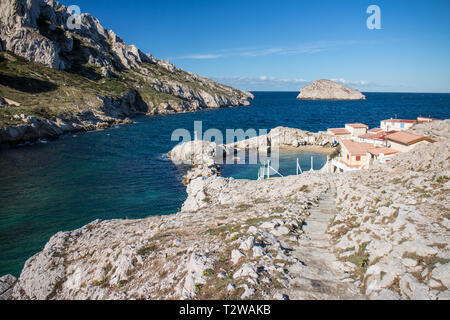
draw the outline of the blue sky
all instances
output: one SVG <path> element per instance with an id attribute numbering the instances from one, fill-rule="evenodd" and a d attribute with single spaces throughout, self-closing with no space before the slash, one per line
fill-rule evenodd
<path id="1" fill-rule="evenodd" d="M 78 5 L 83 13 L 91 13 L 100 20 L 105 28 L 112 29 L 127 42 L 160 59 L 166 59 L 183 69 L 247 90 L 297 91 L 310 81 L 321 78 L 335 79 L 364 91 L 433 92 L 450 92 L 450 1 L 446 0 L 370 0 L 322 0 L 312 1 L 290 0 L 192 0 L 188 1 L 114 0 L 63 0 L 64 5 Z M 374 4 L 381 8 L 381 30 L 370 30 L 366 27 L 367 7 Z"/>

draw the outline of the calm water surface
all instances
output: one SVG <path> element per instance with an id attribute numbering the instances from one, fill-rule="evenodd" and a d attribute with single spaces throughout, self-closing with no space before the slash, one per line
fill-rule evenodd
<path id="1" fill-rule="evenodd" d="M 11 273 L 17 276 L 28 258 L 39 251 L 54 233 L 78 228 L 96 219 L 128 218 L 132 219 L 177 212 L 186 197 L 185 187 L 180 183 L 187 167 L 177 167 L 163 157 L 177 143 L 169 140 L 174 129 L 185 128 L 193 132 L 194 121 L 202 119 L 204 131 L 210 128 L 227 129 L 269 129 L 279 126 L 294 127 L 312 131 L 325 130 L 330 127 L 340 127 L 349 122 L 363 122 L 373 127 L 379 126 L 380 120 L 396 116 L 400 118 L 414 118 L 421 115 L 443 119 L 450 117 L 450 94 L 402 94 L 368 93 L 366 101 L 340 102 L 296 101 L 297 92 L 257 92 L 251 107 L 210 110 L 193 113 L 137 118 L 137 124 L 104 131 L 92 132 L 74 137 L 72 135 L 44 144 L 0 151 L 0 275 Z M 300 158 L 303 169 L 310 170 L 310 154 L 282 152 L 280 172 L 285 175 L 294 174 L 296 158 Z M 256 179 L 258 166 L 240 166 L 225 166 L 223 174 L 228 177 Z M 315 168 L 320 169 L 327 157 L 315 154 Z"/>

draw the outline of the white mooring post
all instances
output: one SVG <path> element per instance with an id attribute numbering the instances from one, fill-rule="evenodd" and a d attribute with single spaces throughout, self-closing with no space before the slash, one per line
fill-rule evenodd
<path id="1" fill-rule="evenodd" d="M 312 155 L 311 160 L 311 171 L 314 171 L 314 158 Z"/>
<path id="2" fill-rule="evenodd" d="M 262 171 L 263 173 L 263 180 L 267 179 L 266 178 L 266 167 L 267 163 L 268 162 L 264 161 L 264 166 Z"/>
<path id="3" fill-rule="evenodd" d="M 259 169 L 258 176 L 258 180 L 265 180 L 266 166 L 266 161 L 264 161 L 263 167 L 260 167 Z"/>
<path id="4" fill-rule="evenodd" d="M 268 160 L 267 169 L 267 179 L 270 179 L 270 160 Z"/>
<path id="5" fill-rule="evenodd" d="M 298 157 L 297 160 L 297 175 L 302 174 L 303 174 L 303 170 L 302 170 Z"/>

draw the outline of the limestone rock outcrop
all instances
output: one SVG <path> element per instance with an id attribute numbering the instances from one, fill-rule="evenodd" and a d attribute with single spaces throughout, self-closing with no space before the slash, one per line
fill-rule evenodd
<path id="1" fill-rule="evenodd" d="M 8 276 L 0 279 L 0 298 L 15 299 L 267 299 L 280 297 L 286 299 L 450 299 L 449 199 L 450 183 L 449 159 L 450 141 L 441 142 L 420 146 L 412 151 L 399 155 L 387 164 L 377 164 L 372 170 L 330 174 L 310 172 L 295 176 L 257 181 L 223 178 L 216 175 L 195 177 L 188 185 L 187 198 L 180 212 L 169 216 L 151 217 L 141 220 L 125 220 L 95 221 L 78 230 L 56 234 L 50 239 L 45 248 L 27 261 L 18 280 Z M 441 124 L 435 123 L 426 129 L 432 135 L 442 132 Z M 179 153 L 184 160 L 192 157 L 191 150 Z M 214 149 L 212 144 L 207 147 L 207 154 L 212 155 Z"/>
<path id="2" fill-rule="evenodd" d="M 249 105 L 249 99 L 253 98 L 252 94 L 228 87 L 189 72 L 184 72 L 167 61 L 159 60 L 149 54 L 145 54 L 135 46 L 126 44 L 122 39 L 111 30 L 105 30 L 97 18 L 85 13 L 81 14 L 79 27 L 72 29 L 67 25 L 72 16 L 67 7 L 54 0 L 36 0 L 32 1 L 22 0 L 5 0 L 0 3 L 0 36 L 4 49 L 30 61 L 40 63 L 52 68 L 69 71 L 80 66 L 80 61 L 94 67 L 101 69 L 104 77 L 118 76 L 123 71 L 135 69 L 140 69 L 145 75 L 145 64 L 157 65 L 171 73 L 181 76 L 187 82 L 194 82 L 203 89 L 195 90 L 181 82 L 170 80 L 161 80 L 149 77 L 148 81 L 153 83 L 153 88 L 158 91 L 176 96 L 188 101 L 196 102 L 203 107 L 215 107 Z"/>
<path id="3" fill-rule="evenodd" d="M 179 163 L 190 164 L 195 166 L 202 165 L 212 166 L 215 162 L 215 159 L 218 147 L 215 143 L 199 140 L 196 140 L 188 142 L 182 143 L 173 148 L 168 154 L 168 157 L 174 162 Z"/>
<path id="4" fill-rule="evenodd" d="M 134 123 L 127 117 L 132 117 L 140 113 L 145 113 L 146 107 L 136 92 L 130 92 L 121 97 L 114 98 L 110 97 L 105 97 L 103 103 L 103 112 L 99 111 L 95 112 L 88 110 L 77 112 L 70 116 L 67 116 L 63 119 L 57 117 L 53 119 L 40 118 L 23 114 L 17 115 L 17 120 L 22 121 L 23 123 L 2 128 L 0 126 L 0 144 L 7 143 L 16 143 L 30 141 L 43 138 L 54 138 L 64 134 L 103 129 L 116 125 Z"/>
<path id="5" fill-rule="evenodd" d="M 426 136 L 435 140 L 443 140 L 450 139 L 450 118 L 445 120 L 439 120 L 428 123 L 422 123 L 414 125 L 408 132 L 418 135 Z"/>
<path id="6" fill-rule="evenodd" d="M 10 275 L 6 275 L 2 277 L 0 277 L 0 301 L 3 300 L 9 300 L 12 298 L 13 288 L 17 280 L 14 276 Z"/>
<path id="7" fill-rule="evenodd" d="M 329 80 L 324 79 L 320 79 L 313 82 L 313 83 L 302 88 L 300 93 L 297 99 L 304 100 L 365 100 L 366 98 L 362 93 L 357 90 L 336 82 Z"/>
<path id="8" fill-rule="evenodd" d="M 99 115 L 121 119 L 143 113 L 152 115 L 196 111 L 201 109 L 240 106 L 248 106 L 254 95 L 180 69 L 167 61 L 157 59 L 151 55 L 143 53 L 136 46 L 127 44 L 111 30 L 106 30 L 97 19 L 89 14 L 84 13 L 79 16 L 79 21 L 75 21 L 68 8 L 55 0 L 1 0 L 0 5 L 0 51 L 4 51 L 1 58 L 13 71 L 1 75 L 5 79 L 0 83 L 7 91 L 0 101 L 0 105 L 15 92 L 9 86 L 11 79 L 23 84 L 24 79 L 18 79 L 13 69 L 18 66 L 25 77 L 43 86 L 47 86 L 56 92 L 54 100 L 41 103 L 46 109 L 50 101 L 63 111 L 59 112 L 87 110 Z M 63 108 L 59 106 L 61 99 L 67 100 L 67 95 L 82 93 L 86 81 L 95 81 L 89 88 L 99 88 L 91 93 L 90 100 L 86 98 L 81 106 L 78 100 L 72 104 Z M 40 96 L 21 95 L 21 104 L 27 106 L 35 104 Z M 25 135 L 8 136 L 7 132 L 2 132 L 3 138 L 0 142 L 19 142 Z M 51 72 L 37 70 L 36 63 L 55 70 Z M 37 86 L 32 93 L 42 92 L 45 88 Z M 75 28 L 71 28 L 70 22 L 80 22 Z M 72 117 L 62 118 L 66 122 L 72 122 Z M 63 78 L 67 78 L 72 81 L 70 87 Z M 73 94 L 67 87 L 77 89 Z M 102 106 L 98 107 L 96 99 L 102 102 Z M 27 135 L 41 137 L 40 133 Z M 114 80 L 109 86 L 107 80 Z M 79 81 L 81 75 L 85 81 Z M 27 70 L 25 63 L 29 62 Z"/>
<path id="9" fill-rule="evenodd" d="M 332 137 L 325 132 L 310 132 L 295 128 L 280 127 L 276 127 L 267 134 L 225 145 L 223 147 L 228 150 L 239 149 L 243 150 L 256 149 L 260 152 L 265 152 L 270 151 L 271 148 L 275 148 L 309 146 L 314 146 L 323 147 L 329 145 Z"/>
<path id="10" fill-rule="evenodd" d="M 450 169 L 448 160 L 450 156 L 450 143 L 448 137 L 445 141 L 421 146 L 407 153 L 399 154 L 387 164 L 376 164 L 373 169 L 334 175 L 337 192 L 337 206 L 342 209 L 334 218 L 328 229 L 337 256 L 344 261 L 350 261 L 357 266 L 360 273 L 358 277 L 365 294 L 372 299 L 412 299 L 425 300 L 448 299 L 450 290 L 448 279 L 450 256 L 449 215 Z M 426 126 L 430 135 L 439 135 L 443 132 L 442 123 L 436 122 Z M 424 127 L 420 125 L 419 130 Z"/>
<path id="11" fill-rule="evenodd" d="M 307 217 L 308 209 L 315 204 L 327 187 L 326 176 L 305 174 L 305 177 L 290 177 L 262 182 L 225 179 L 219 177 L 199 178 L 191 182 L 188 189 L 188 202 L 195 198 L 199 205 L 188 210 L 187 204 L 177 215 L 155 217 L 139 220 L 125 220 L 95 221 L 75 231 L 59 233 L 52 237 L 42 251 L 29 259 L 26 263 L 18 281 L 13 283 L 11 298 L 16 299 L 156 299 L 231 298 L 236 299 L 265 297 L 270 298 L 282 288 L 294 287 L 297 272 L 315 273 L 315 265 L 306 270 L 302 261 L 291 253 L 291 248 L 302 236 L 301 227 Z M 241 248 L 239 260 L 230 248 Z M 273 222 L 271 228 L 262 228 L 261 224 Z M 213 296 L 202 296 L 209 291 Z M 216 290 L 219 283 L 226 283 Z"/>

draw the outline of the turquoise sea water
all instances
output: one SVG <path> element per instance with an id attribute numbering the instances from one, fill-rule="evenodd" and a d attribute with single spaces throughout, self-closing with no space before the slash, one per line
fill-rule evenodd
<path id="1" fill-rule="evenodd" d="M 270 129 L 279 126 L 294 127 L 312 131 L 325 130 L 330 127 L 340 127 L 349 122 L 364 122 L 372 127 L 379 126 L 379 121 L 391 117 L 414 118 L 420 115 L 441 118 L 450 118 L 450 94 L 402 94 L 368 93 L 366 101 L 296 101 L 297 92 L 257 92 L 251 107 L 218 109 L 192 113 L 136 118 L 137 125 L 121 126 L 114 129 L 64 137 L 48 143 L 38 143 L 32 146 L 0 150 L 0 275 L 8 273 L 18 276 L 25 260 L 40 250 L 55 232 L 76 229 L 96 219 L 143 218 L 152 215 L 176 213 L 187 196 L 181 180 L 187 168 L 173 164 L 163 156 L 178 143 L 170 141 L 172 132 L 178 128 L 186 128 L 193 133 L 194 121 L 203 121 L 203 129 L 216 128 L 225 133 L 225 129 Z M 296 157 L 300 158 L 303 170 L 309 170 L 311 154 L 281 152 L 280 171 L 284 175 L 295 174 Z M 247 166 L 237 165 L 223 167 L 223 175 L 238 178 L 257 179 L 258 165 Z M 315 154 L 315 169 L 320 168 L 326 160 L 326 156 Z"/>

